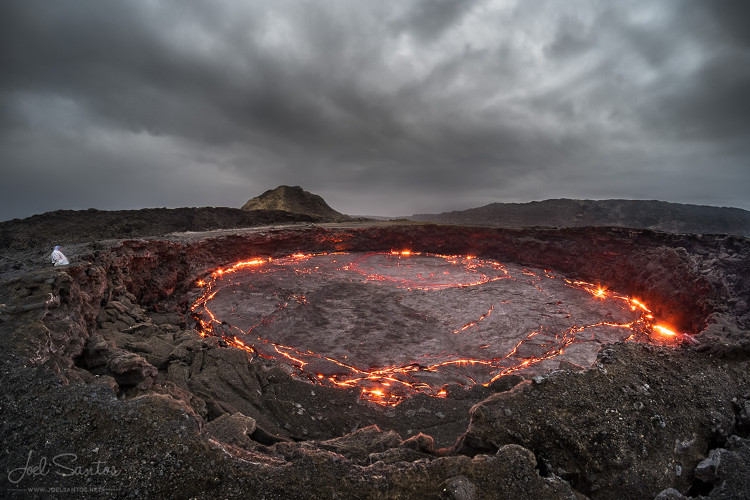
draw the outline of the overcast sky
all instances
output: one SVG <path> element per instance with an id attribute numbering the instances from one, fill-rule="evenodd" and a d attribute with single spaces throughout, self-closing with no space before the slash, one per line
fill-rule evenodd
<path id="1" fill-rule="evenodd" d="M 0 6 L 0 221 L 58 209 L 116 209 L 193 206 L 241 206 L 246 200 L 281 184 L 298 185 L 324 197 L 332 207 L 347 214 L 400 215 L 470 208 L 497 201 L 520 202 L 553 198 L 644 199 L 750 208 L 750 1 L 424 0 L 311 0 L 305 1 L 189 0 L 4 0 Z"/>

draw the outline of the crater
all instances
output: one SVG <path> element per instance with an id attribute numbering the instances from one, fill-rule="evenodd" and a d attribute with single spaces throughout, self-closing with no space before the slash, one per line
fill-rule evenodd
<path id="1" fill-rule="evenodd" d="M 658 343 L 679 343 L 679 335 L 657 322 L 644 303 L 591 283 L 569 279 L 546 270 L 465 255 L 446 255 L 399 250 L 391 252 L 299 254 L 274 259 L 255 257 L 215 271 L 197 283 L 204 291 L 191 308 L 203 334 L 220 336 L 235 346 L 262 357 L 289 364 L 298 378 L 322 385 L 359 388 L 363 399 L 391 406 L 416 393 L 445 397 L 448 383 L 464 386 L 487 385 L 503 376 L 515 373 L 529 378 L 562 367 L 584 369 L 593 363 L 600 345 L 631 340 Z"/>
<path id="2" fill-rule="evenodd" d="M 101 307 L 86 313 L 95 319 L 94 331 L 75 360 L 78 366 L 101 376 L 112 376 L 121 393 L 132 397 L 157 387 L 189 400 L 195 412 L 207 421 L 238 412 L 254 419 L 260 432 L 277 440 L 331 439 L 372 424 L 405 437 L 428 433 L 439 447 L 452 447 L 466 431 L 471 408 L 495 392 L 510 389 L 519 382 L 558 370 L 577 372 L 590 368 L 602 344 L 635 340 L 676 345 L 706 326 L 708 305 L 700 287 L 706 278 L 685 270 L 688 259 L 663 244 L 664 235 L 624 230 L 504 230 L 481 228 L 386 224 L 380 225 L 259 229 L 241 232 L 186 233 L 155 240 L 129 240 L 92 257 L 92 266 L 70 271 Z M 661 335 L 658 325 L 681 335 Z"/>
<path id="3" fill-rule="evenodd" d="M 98 459 L 125 469 L 134 463 L 143 465 L 123 479 L 129 489 L 158 474 L 159 460 L 171 460 L 179 474 L 158 491 L 167 496 L 174 487 L 197 497 L 218 491 L 229 498 L 248 484 L 265 496 L 329 498 L 332 490 L 353 497 L 436 496 L 452 485 L 468 483 L 485 497 L 506 488 L 520 497 L 552 492 L 613 498 L 623 491 L 650 498 L 669 486 L 687 492 L 694 482 L 693 472 L 711 448 L 746 439 L 748 426 L 747 368 L 750 289 L 747 240 L 728 236 L 690 236 L 618 228 L 510 229 L 434 225 L 353 223 L 213 231 L 84 244 L 70 250 L 71 267 L 15 270 L 0 290 L 8 380 L 19 396 L 6 406 L 13 414 L 17 442 L 43 450 L 47 439 L 55 441 L 54 451 L 85 454 L 99 448 Z M 41 413 L 43 425 L 60 420 L 55 432 L 38 432 L 24 423 Z M 23 392 L 32 379 L 36 392 Z M 49 382 L 55 376 L 69 385 Z"/>

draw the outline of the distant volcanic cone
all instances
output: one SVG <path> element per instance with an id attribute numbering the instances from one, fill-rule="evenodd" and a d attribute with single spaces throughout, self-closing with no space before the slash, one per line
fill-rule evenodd
<path id="1" fill-rule="evenodd" d="M 322 197 L 304 190 L 299 186 L 290 186 L 282 185 L 272 190 L 268 190 L 259 196 L 251 199 L 242 206 L 241 210 L 279 210 L 297 214 L 311 215 L 326 220 L 340 221 L 349 219 L 349 217 L 331 208 Z"/>

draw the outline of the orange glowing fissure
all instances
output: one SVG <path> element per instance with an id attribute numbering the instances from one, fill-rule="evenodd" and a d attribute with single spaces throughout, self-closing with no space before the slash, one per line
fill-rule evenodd
<path id="1" fill-rule="evenodd" d="M 525 341 L 540 335 L 551 335 L 541 328 L 531 332 L 504 356 L 487 359 L 455 359 L 423 365 L 418 363 L 379 367 L 363 370 L 334 358 L 257 338 L 248 344 L 249 333 L 231 325 L 227 332 L 226 324 L 215 316 L 208 305 L 218 291 L 217 281 L 243 269 L 262 266 L 276 261 L 299 262 L 321 255 L 347 255 L 346 252 L 311 254 L 296 253 L 281 259 L 257 257 L 215 270 L 205 277 L 196 281 L 195 285 L 203 289 L 203 294 L 192 304 L 191 311 L 202 336 L 219 336 L 230 345 L 256 355 L 285 362 L 296 368 L 296 375 L 313 383 L 342 388 L 360 388 L 362 399 L 387 406 L 395 406 L 407 396 L 419 392 L 438 397 L 446 397 L 447 392 L 444 387 L 435 388 L 415 380 L 412 374 L 436 371 L 447 366 L 483 365 L 496 368 L 492 380 L 522 370 L 559 355 L 569 346 L 577 341 L 576 335 L 590 328 L 603 326 L 633 331 L 625 341 L 644 341 L 661 344 L 674 344 L 682 341 L 682 335 L 665 324 L 657 324 L 650 309 L 640 300 L 611 292 L 607 288 L 582 281 L 573 281 L 563 278 L 567 286 L 588 292 L 595 298 L 602 301 L 612 300 L 623 301 L 633 312 L 639 312 L 638 319 L 628 323 L 601 322 L 576 326 L 554 334 L 554 345 L 546 352 L 525 358 L 518 364 L 503 367 L 503 362 L 513 357 Z M 385 254 L 401 258 L 423 255 L 441 258 L 452 264 L 461 263 L 468 268 L 487 264 L 504 273 L 502 264 L 469 256 L 429 254 L 404 250 L 395 250 Z M 506 277 L 491 277 L 480 275 L 476 281 L 454 285 L 441 283 L 411 287 L 420 290 L 437 290 L 447 287 L 467 287 Z M 332 374 L 310 372 L 304 368 L 313 360 L 322 360 L 342 368 L 342 373 Z M 459 335 L 493 314 L 494 305 L 486 313 L 452 332 Z M 256 341 L 273 346 L 276 356 L 261 353 L 255 346 Z M 392 280 L 396 279 L 364 273 L 369 280 Z M 523 274 L 532 277 L 538 276 L 533 272 L 524 268 Z M 305 296 L 296 297 L 299 304 L 306 305 Z M 545 278 L 557 278 L 545 270 Z"/>

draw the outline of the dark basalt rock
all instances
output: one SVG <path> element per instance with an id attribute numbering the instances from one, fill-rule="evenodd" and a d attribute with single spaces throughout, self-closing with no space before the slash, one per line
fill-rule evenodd
<path id="1" fill-rule="evenodd" d="M 256 429 L 256 424 L 255 420 L 237 412 L 232 414 L 224 414 L 207 424 L 206 431 L 218 440 L 224 443 L 241 446 L 253 447 L 254 443 L 251 438 L 252 435 Z"/>
<path id="2" fill-rule="evenodd" d="M 252 211 L 257 210 L 273 210 L 305 215 L 333 221 L 342 221 L 349 220 L 349 217 L 331 208 L 322 197 L 304 190 L 299 186 L 287 186 L 283 185 L 267 191 L 260 195 L 251 199 L 242 206 L 242 210 Z"/>
<path id="3" fill-rule="evenodd" d="M 728 236 L 689 236 L 610 228 L 504 230 L 483 228 L 383 224 L 366 226 L 280 228 L 213 234 L 185 234 L 155 239 L 83 244 L 69 251 L 72 265 L 62 270 L 22 261 L 23 253 L 6 248 L 1 255 L 0 358 L 3 450 L 0 467 L 8 472 L 23 466 L 31 452 L 33 462 L 71 452 L 83 467 L 99 462 L 121 473 L 90 477 L 92 484 L 108 487 L 105 497 L 125 497 L 136 491 L 145 496 L 307 498 L 584 498 L 645 498 L 668 490 L 719 498 L 747 493 L 748 406 L 750 379 L 744 346 L 748 336 L 750 292 L 750 246 L 746 239 Z M 281 256 L 300 251 L 364 251 L 397 249 L 465 253 L 539 266 L 641 297 L 661 316 L 695 337 L 698 346 L 660 347 L 625 343 L 610 345 L 594 366 L 583 372 L 565 368 L 533 381 L 504 377 L 488 388 L 451 390 L 447 398 L 416 396 L 391 409 L 359 401 L 356 393 L 311 385 L 291 377 L 288 368 L 230 347 L 219 338 L 205 338 L 193 330 L 188 308 L 195 295 L 194 281 L 211 270 L 254 255 Z M 49 474 L 12 485 L 4 474 L 0 489 L 82 486 L 80 478 Z M 60 303 L 9 313 L 23 304 L 45 303 L 51 293 Z M 732 357 L 712 349 L 716 343 L 732 347 Z"/>
<path id="4" fill-rule="evenodd" d="M 736 208 L 719 207 L 672 203 L 654 200 L 598 200 L 552 199 L 525 203 L 494 203 L 472 209 L 436 214 L 419 214 L 411 216 L 411 220 L 469 225 L 482 225 L 511 228 L 540 226 L 553 227 L 614 226 L 647 229 L 677 233 L 712 234 L 722 233 L 750 237 L 750 212 Z"/>
<path id="5" fill-rule="evenodd" d="M 135 210 L 106 211 L 96 210 L 61 210 L 32 216 L 28 218 L 0 222 L 0 249 L 12 249 L 17 251 L 41 246 L 46 258 L 55 244 L 68 245 L 82 242 L 120 238 L 134 238 L 166 235 L 173 232 L 202 231 L 219 229 L 240 228 L 279 224 L 323 222 L 329 220 L 318 216 L 279 210 L 243 210 L 238 208 L 216 207 L 194 208 L 159 208 Z"/>

